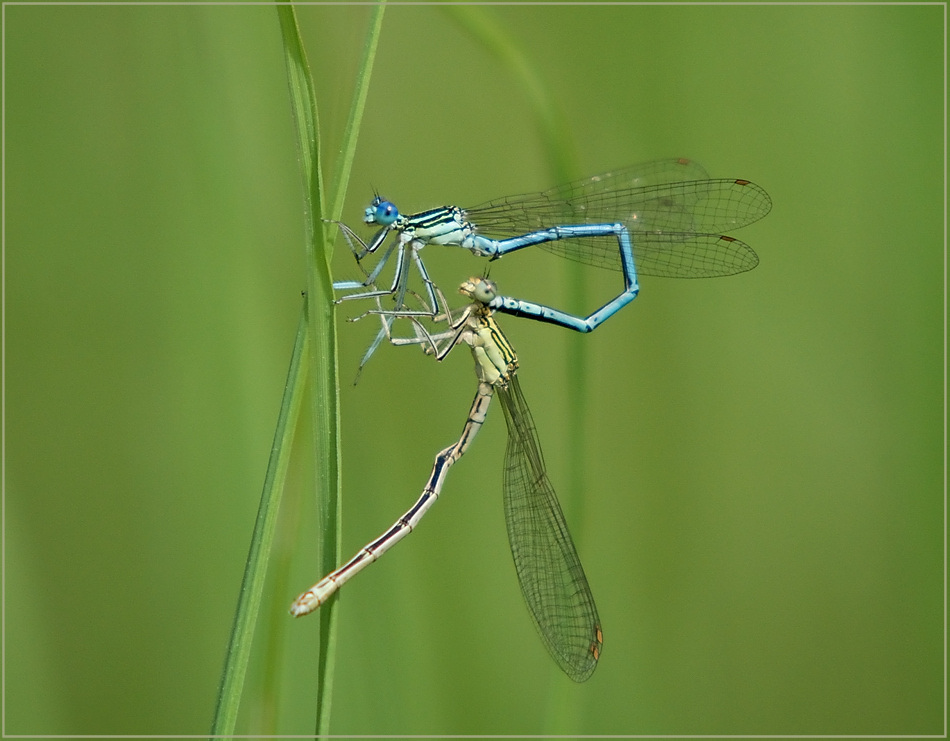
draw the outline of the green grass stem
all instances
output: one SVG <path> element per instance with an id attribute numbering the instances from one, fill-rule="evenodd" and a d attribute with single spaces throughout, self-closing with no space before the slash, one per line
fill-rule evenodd
<path id="1" fill-rule="evenodd" d="M 272 548 L 282 493 L 305 388 L 307 374 L 308 338 L 306 315 L 302 314 L 299 324 L 278 418 L 277 426 L 265 477 L 258 513 L 252 537 L 220 685 L 211 731 L 211 736 L 228 736 L 234 733 L 256 625 L 259 614 L 269 554 Z"/>
<path id="2" fill-rule="evenodd" d="M 383 16 L 383 4 L 375 6 L 361 62 L 354 99 L 344 135 L 342 153 L 332 184 L 329 212 L 322 173 L 318 111 L 314 88 L 293 5 L 276 5 L 281 30 L 298 151 L 305 184 L 305 228 L 307 259 L 307 296 L 295 343 L 261 502 L 242 585 L 212 725 L 212 736 L 226 736 L 234 734 L 271 549 L 280 501 L 304 391 L 309 380 L 313 424 L 315 479 L 320 538 L 317 571 L 325 574 L 339 563 L 341 516 L 339 392 L 335 323 L 327 219 L 339 219 L 355 151 Z M 337 618 L 334 597 L 317 614 L 320 638 L 317 662 L 316 734 L 328 735 L 332 692 Z"/>
<path id="3" fill-rule="evenodd" d="M 281 23 L 299 151 L 306 181 L 308 284 L 308 322 L 311 345 L 314 349 L 311 358 L 316 487 L 321 539 L 318 556 L 318 573 L 327 573 L 337 566 L 340 560 L 341 500 L 339 435 L 339 388 L 334 304 L 329 262 L 333 250 L 327 221 L 339 219 L 351 169 L 382 24 L 384 5 L 379 3 L 374 9 L 358 73 L 356 89 L 344 134 L 342 152 L 331 188 L 332 195 L 328 211 L 321 164 L 318 109 L 313 83 L 292 5 L 277 5 Z M 317 612 L 320 637 L 316 723 L 316 735 L 329 734 L 337 626 L 336 596 Z"/>
<path id="4" fill-rule="evenodd" d="M 314 87 L 293 6 L 277 4 L 277 11 L 281 27 L 298 153 L 304 177 L 305 191 L 305 229 L 307 276 L 307 319 L 309 340 L 312 351 L 309 357 L 315 473 L 315 488 L 320 538 L 316 573 L 327 573 L 339 561 L 341 516 L 339 429 L 339 394 L 333 298 L 325 224 L 325 197 L 320 148 L 319 119 Z M 336 626 L 336 598 L 330 600 L 315 616 L 319 623 L 319 644 L 317 662 L 316 728 L 319 733 L 328 726 L 332 695 Z"/>

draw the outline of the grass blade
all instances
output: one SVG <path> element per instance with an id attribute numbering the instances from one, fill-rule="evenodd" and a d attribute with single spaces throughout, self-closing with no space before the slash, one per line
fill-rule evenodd
<path id="1" fill-rule="evenodd" d="M 302 313 L 283 395 L 273 444 L 265 478 L 260 505 L 252 537 L 220 686 L 211 732 L 212 736 L 228 736 L 234 733 L 255 628 L 259 612 L 268 559 L 272 547 L 281 497 L 292 448 L 294 435 L 304 393 L 309 351 L 306 314 Z"/>
<path id="2" fill-rule="evenodd" d="M 319 120 L 314 89 L 293 6 L 276 5 L 282 34 L 297 146 L 305 182 L 305 226 L 307 257 L 307 299 L 297 334 L 263 492 L 231 636 L 212 726 L 212 736 L 226 736 L 234 733 L 275 528 L 279 505 L 307 378 L 310 382 L 315 458 L 315 483 L 321 539 L 318 554 L 318 570 L 325 574 L 339 562 L 340 504 L 339 395 L 332 285 L 329 262 L 331 252 L 325 220 L 326 206 L 320 154 Z M 383 5 L 377 5 L 374 11 L 360 68 L 354 100 L 346 128 L 343 150 L 333 185 L 332 218 L 339 218 L 354 155 L 383 17 Z M 328 734 L 337 618 L 334 597 L 318 614 L 320 641 L 318 660 L 316 734 Z"/>
<path id="3" fill-rule="evenodd" d="M 310 356 L 310 382 L 315 462 L 315 484 L 320 535 L 317 569 L 321 574 L 330 571 L 340 559 L 340 503 L 339 395 L 333 298 L 325 223 L 325 204 L 320 153 L 319 120 L 314 89 L 293 6 L 278 4 L 277 9 L 283 40 L 298 151 L 304 175 L 308 297 L 307 318 L 309 341 L 313 350 Z M 336 600 L 332 599 L 318 614 L 320 640 L 317 660 L 318 676 L 316 722 L 318 731 L 328 726 L 332 694 L 336 625 Z"/>
<path id="4" fill-rule="evenodd" d="M 339 392 L 334 307 L 329 262 L 332 250 L 325 219 L 338 219 L 341 214 L 381 28 L 384 4 L 375 6 L 360 66 L 354 98 L 344 135 L 342 153 L 332 186 L 333 194 L 329 212 L 327 211 L 320 156 L 319 121 L 314 89 L 293 6 L 278 4 L 299 151 L 306 181 L 308 284 L 308 323 L 310 343 L 314 350 L 311 356 L 313 413 L 317 500 L 322 535 L 318 558 L 318 573 L 328 573 L 339 563 L 341 516 L 339 428 Z M 318 660 L 318 684 L 316 735 L 328 735 L 337 627 L 336 595 L 318 613 L 320 641 Z"/>
<path id="5" fill-rule="evenodd" d="M 336 220 L 340 218 L 356 148 L 360 126 L 367 96 L 385 9 L 385 2 L 380 2 L 373 7 L 370 25 L 358 71 L 356 90 L 345 130 L 342 151 L 334 176 L 329 212 L 330 218 Z"/>

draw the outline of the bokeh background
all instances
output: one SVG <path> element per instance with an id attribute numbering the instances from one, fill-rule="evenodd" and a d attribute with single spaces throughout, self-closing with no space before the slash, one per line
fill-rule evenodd
<path id="1" fill-rule="evenodd" d="M 508 317 L 503 324 L 522 357 L 522 382 L 600 609 L 606 639 L 601 665 L 588 683 L 574 686 L 547 657 L 523 606 L 507 550 L 500 491 L 505 431 L 498 409 L 448 480 L 443 497 L 415 534 L 343 590 L 331 730 L 351 734 L 934 734 L 944 732 L 944 6 L 654 6 L 492 7 L 476 11 L 511 37 L 560 104 L 580 176 L 668 155 L 699 159 L 714 176 L 753 179 L 770 191 L 774 212 L 740 234 L 762 257 L 752 274 L 709 281 L 644 280 L 636 303 L 588 337 Z M 4 731 L 39 734 L 202 734 L 208 729 L 304 289 L 303 201 L 276 13 L 267 6 L 4 6 L 5 128 Z M 513 72 L 448 11 L 426 6 L 388 8 L 344 216 L 355 227 L 374 188 L 411 210 L 547 188 L 555 177 L 524 87 Z M 350 384 L 374 326 L 343 322 L 356 308 L 340 311 L 345 556 L 384 529 L 418 496 L 435 452 L 457 436 L 474 391 L 470 357 L 461 351 L 440 366 L 410 350 L 381 347 L 356 387 Z M 316 621 L 288 617 L 289 600 L 315 580 L 316 551 L 307 427 L 304 419 L 282 514 L 280 538 L 238 729 L 246 733 L 311 733 L 316 695 Z M 317 87 L 328 167 L 338 154 L 370 11 L 367 7 L 305 7 L 298 12 Z M 491 274 L 507 292 L 564 305 L 578 267 L 540 252 L 495 262 Z M 426 264 L 446 290 L 485 265 L 471 256 L 429 247 Z M 591 306 L 612 295 L 618 277 L 583 272 Z M 569 487 L 568 453 L 578 445 L 586 462 L 584 491 Z M 565 399 L 583 398 L 584 424 L 568 425 Z M 352 261 L 341 242 L 334 260 L 338 278 L 353 275 Z M 583 357 L 583 388 L 570 388 L 570 364 Z"/>

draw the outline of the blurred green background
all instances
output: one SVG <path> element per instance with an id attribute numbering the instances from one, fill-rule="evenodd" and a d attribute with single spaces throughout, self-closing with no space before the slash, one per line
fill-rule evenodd
<path id="1" fill-rule="evenodd" d="M 600 609 L 606 639 L 600 668 L 584 686 L 567 681 L 544 651 L 523 606 L 507 548 L 500 494 L 505 431 L 497 409 L 417 533 L 343 590 L 331 730 L 343 734 L 939 734 L 944 727 L 943 175 L 944 6 L 733 6 L 495 7 L 477 11 L 510 35 L 562 105 L 580 176 L 663 156 L 701 160 L 713 176 L 754 179 L 776 204 L 767 219 L 739 233 L 762 257 L 754 273 L 712 281 L 643 280 L 639 300 L 589 337 L 510 318 L 502 321 L 521 356 L 523 385 Z M 5 206 L 4 731 L 37 734 L 201 734 L 208 729 L 304 288 L 303 203 L 276 12 L 270 7 L 7 6 L 5 13 Z M 450 202 L 464 205 L 553 185 L 553 172 L 524 90 L 513 73 L 443 8 L 388 8 L 344 217 L 356 227 L 374 187 L 410 211 Z M 343 322 L 356 308 L 340 311 L 345 555 L 390 524 L 418 496 L 435 452 L 457 436 L 475 388 L 469 355 L 460 351 L 440 366 L 410 350 L 382 347 L 355 388 L 350 383 L 374 326 Z M 306 423 L 302 426 L 274 564 L 290 558 L 290 576 L 271 579 L 238 731 L 306 734 L 314 729 L 316 621 L 288 617 L 289 601 L 318 577 Z M 307 6 L 298 12 L 318 92 L 328 168 L 339 151 L 370 8 Z M 507 293 L 565 304 L 570 274 L 585 269 L 542 253 L 495 262 L 491 273 Z M 429 269 L 447 291 L 485 265 L 470 255 L 427 249 Z M 581 445 L 589 481 L 581 499 L 569 490 L 566 455 Z M 612 295 L 618 277 L 585 273 L 591 307 Z M 569 389 L 567 360 L 579 345 L 588 370 L 584 389 Z M 575 393 L 584 399 L 584 428 L 569 429 L 563 401 Z M 353 275 L 352 261 L 341 242 L 334 260 L 338 278 Z"/>

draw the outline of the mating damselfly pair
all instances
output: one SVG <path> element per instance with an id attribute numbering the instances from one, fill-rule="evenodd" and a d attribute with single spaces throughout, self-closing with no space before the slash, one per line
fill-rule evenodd
<path id="1" fill-rule="evenodd" d="M 479 388 L 459 440 L 438 454 L 421 498 L 388 530 L 294 601 L 291 612 L 299 616 L 313 611 L 348 580 L 410 532 L 439 496 L 449 467 L 462 456 L 481 426 L 493 394 L 501 397 L 509 432 L 503 483 L 507 531 L 521 589 L 541 637 L 560 667 L 576 682 L 589 678 L 601 653 L 602 633 L 593 598 L 544 464 L 535 428 L 516 377 L 517 358 L 492 315 L 501 312 L 589 332 L 638 296 L 640 275 L 679 277 L 727 276 L 752 269 L 759 261 L 752 248 L 724 232 L 751 224 L 767 214 L 772 204 L 765 190 L 745 179 L 711 179 L 701 165 L 677 158 L 638 165 L 534 194 L 502 198 L 471 209 L 446 206 L 406 216 L 378 194 L 364 213 L 364 222 L 381 227 L 367 243 L 341 224 L 359 264 L 370 255 L 380 255 L 363 280 L 334 283 L 335 290 L 350 291 L 337 300 L 373 299 L 379 308 L 365 313 L 381 316 L 382 327 L 361 361 L 361 368 L 385 338 L 395 345 L 418 345 L 441 361 L 459 343 L 470 345 L 475 361 Z M 473 277 L 460 290 L 474 301 L 454 317 L 422 261 L 420 251 L 427 244 L 457 246 L 492 260 L 533 245 L 585 264 L 622 270 L 623 290 L 586 318 L 528 300 L 499 295 L 493 282 Z M 422 310 L 406 307 L 410 272 L 414 268 L 423 285 Z M 399 317 L 414 321 L 414 337 L 394 337 L 391 324 Z M 382 272 L 396 253 L 392 282 L 380 289 Z M 421 324 L 422 317 L 445 325 L 445 331 L 431 332 Z M 391 297 L 395 308 L 386 311 L 377 303 Z"/>

